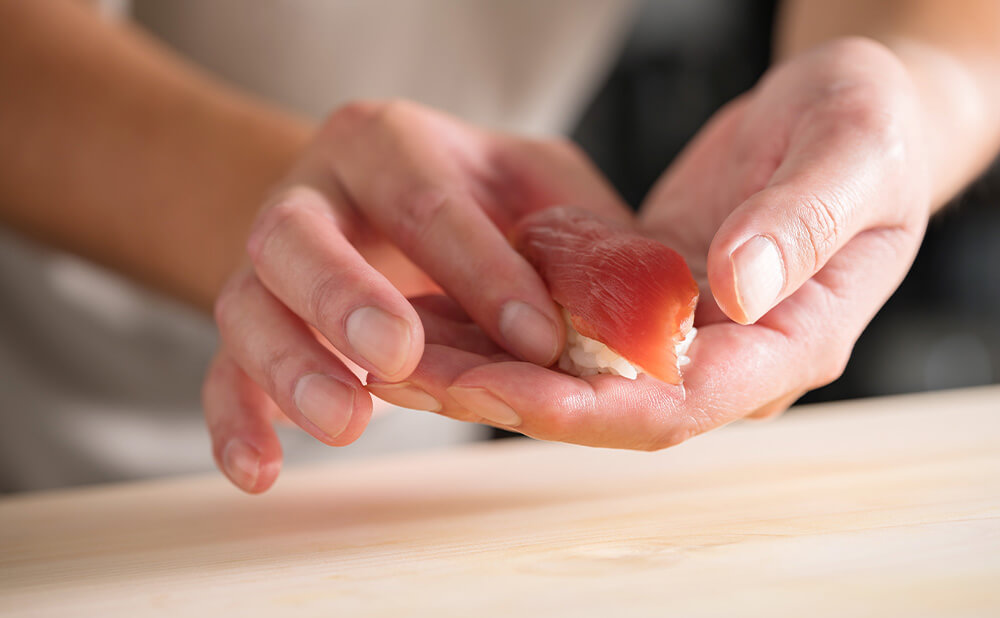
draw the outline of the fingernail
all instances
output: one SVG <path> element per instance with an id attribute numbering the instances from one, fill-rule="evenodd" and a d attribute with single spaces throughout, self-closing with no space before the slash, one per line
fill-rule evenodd
<path id="1" fill-rule="evenodd" d="M 451 387 L 446 390 L 453 397 L 464 407 L 487 420 L 503 426 L 516 427 L 521 423 L 521 419 L 512 408 L 486 389 L 474 387 Z"/>
<path id="2" fill-rule="evenodd" d="M 783 288 L 785 280 L 785 270 L 781 255 L 774 241 L 765 236 L 757 235 L 747 241 L 732 253 L 731 258 L 737 300 L 744 314 L 746 323 L 753 323 L 771 309 Z"/>
<path id="3" fill-rule="evenodd" d="M 334 438 L 341 434 L 349 423 L 353 410 L 355 394 L 355 389 L 340 381 L 322 374 L 310 374 L 299 379 L 294 392 L 294 401 L 301 414 L 329 438 Z"/>
<path id="4" fill-rule="evenodd" d="M 248 490 L 253 488 L 259 475 L 261 454 L 240 438 L 233 438 L 225 446 L 222 455 L 222 463 L 228 477 L 241 488 Z"/>
<path id="5" fill-rule="evenodd" d="M 367 389 L 380 398 L 388 402 L 401 407 L 417 410 L 422 410 L 436 412 L 443 408 L 442 404 L 430 394 L 409 382 L 391 384 L 383 383 L 368 383 Z"/>
<path id="6" fill-rule="evenodd" d="M 350 314 L 346 322 L 346 331 L 347 337 L 353 348 L 379 372 L 384 376 L 390 376 L 399 372 L 407 361 L 411 345 L 410 329 L 407 322 L 376 307 L 366 306 L 355 310 Z"/>
<path id="7" fill-rule="evenodd" d="M 523 301 L 511 300 L 504 304 L 500 313 L 499 327 L 502 336 L 518 355 L 528 361 L 548 366 L 554 361 L 558 353 L 558 331 L 555 323 L 548 318 L 537 309 Z"/>

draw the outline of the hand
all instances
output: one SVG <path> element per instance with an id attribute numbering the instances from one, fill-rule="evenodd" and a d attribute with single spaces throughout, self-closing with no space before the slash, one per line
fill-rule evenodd
<path id="1" fill-rule="evenodd" d="M 262 492 L 276 480 L 282 455 L 271 421 L 284 416 L 329 446 L 347 445 L 361 435 L 372 413 L 372 399 L 349 367 L 350 361 L 380 379 L 394 382 L 407 378 L 420 360 L 428 327 L 433 340 L 464 344 L 545 365 L 556 360 L 565 338 L 563 322 L 541 279 L 505 241 L 505 230 L 520 214 L 554 204 L 575 202 L 613 217 L 627 217 L 625 207 L 576 148 L 561 140 L 528 140 L 477 129 L 411 103 L 354 103 L 333 114 L 257 218 L 247 245 L 251 264 L 228 281 L 214 307 L 222 343 L 203 387 L 203 401 L 217 463 L 234 483 L 248 492 Z M 446 330 L 447 322 L 418 316 L 443 306 L 472 318 L 478 326 L 471 344 L 466 343 L 467 324 Z M 411 305 L 405 296 L 443 291 L 448 296 Z"/>
<path id="2" fill-rule="evenodd" d="M 641 230 L 683 253 L 702 285 L 702 295 L 695 319 L 700 332 L 689 353 L 683 387 L 670 386 L 642 376 L 635 381 L 604 375 L 579 379 L 526 363 L 492 359 L 442 346 L 430 346 L 410 382 L 442 403 L 443 412 L 460 419 L 479 417 L 537 438 L 600 446 L 657 450 L 744 416 L 764 417 L 784 410 L 804 392 L 839 377 L 858 335 L 905 275 L 919 245 L 929 214 L 929 191 L 917 101 L 905 68 L 886 48 L 858 39 L 828 44 L 772 69 L 753 90 L 722 109 L 707 125 L 647 197 L 638 224 Z"/>

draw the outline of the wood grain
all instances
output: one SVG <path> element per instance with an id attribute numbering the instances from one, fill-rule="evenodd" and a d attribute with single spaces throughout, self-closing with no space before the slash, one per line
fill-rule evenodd
<path id="1" fill-rule="evenodd" d="M 529 442 L 499 443 L 286 472 L 273 491 L 259 498 L 241 495 L 214 476 L 18 496 L 0 500 L 0 614 L 7 616 L 170 615 L 211 616 L 364 615 L 368 616 L 653 615 L 706 616 L 1000 616 L 1000 387 L 985 388 L 800 408 L 775 422 L 737 424 L 659 454 L 619 452 Z"/>

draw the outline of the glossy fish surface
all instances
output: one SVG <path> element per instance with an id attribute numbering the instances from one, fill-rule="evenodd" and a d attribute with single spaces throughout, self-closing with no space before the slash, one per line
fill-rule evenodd
<path id="1" fill-rule="evenodd" d="M 527 259 L 543 278 L 554 300 L 568 312 L 573 326 L 579 334 L 600 342 L 652 377 L 673 384 L 681 383 L 677 346 L 683 342 L 691 329 L 699 292 L 698 287 L 683 257 L 670 248 L 620 225 L 578 208 L 556 207 L 534 212 L 520 220 L 511 232 L 512 245 Z"/>

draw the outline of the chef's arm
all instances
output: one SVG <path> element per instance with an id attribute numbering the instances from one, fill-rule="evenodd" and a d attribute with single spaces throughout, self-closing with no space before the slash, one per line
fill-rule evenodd
<path id="1" fill-rule="evenodd" d="M 786 0 L 782 5 L 777 25 L 776 59 L 781 60 L 824 41 L 847 36 L 861 36 L 875 40 L 892 50 L 905 65 L 916 88 L 923 113 L 929 168 L 932 172 L 933 203 L 937 207 L 943 204 L 986 167 L 1000 148 L 1000 3 L 995 0 L 846 0 L 835 2 L 824 0 Z"/>
<path id="2" fill-rule="evenodd" d="M 79 254 L 208 310 L 221 284 L 242 258 L 247 231 L 265 192 L 285 171 L 310 135 L 305 123 L 239 94 L 206 76 L 130 26 L 108 22 L 85 4 L 68 0 L 0 0 L 0 224 L 47 244 Z"/>

